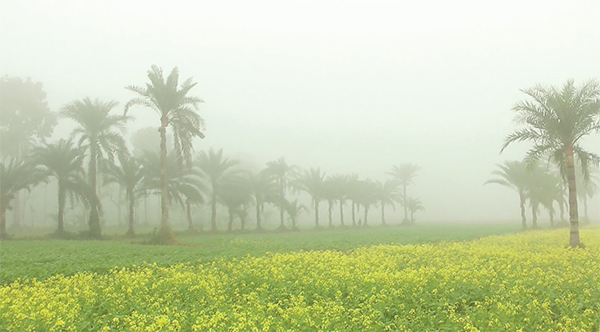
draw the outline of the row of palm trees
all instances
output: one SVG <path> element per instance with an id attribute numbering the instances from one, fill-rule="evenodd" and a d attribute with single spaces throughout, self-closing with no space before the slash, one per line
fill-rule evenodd
<path id="1" fill-rule="evenodd" d="M 600 83 L 596 80 L 591 80 L 577 87 L 572 80 L 568 80 L 561 88 L 538 85 L 521 91 L 527 95 L 527 99 L 517 102 L 513 109 L 516 113 L 515 120 L 522 127 L 507 136 L 501 151 L 513 143 L 518 142 L 530 141 L 534 144 L 527 153 L 524 161 L 530 169 L 535 167 L 539 161 L 544 159 L 557 165 L 561 176 L 565 182 L 568 194 L 570 233 L 569 243 L 571 247 L 580 247 L 579 226 L 579 215 L 577 197 L 577 179 L 575 167 L 578 163 L 585 180 L 589 180 L 589 165 L 600 165 L 600 157 L 595 153 L 585 150 L 581 144 L 582 139 L 591 134 L 600 132 Z"/>
<path id="2" fill-rule="evenodd" d="M 504 164 L 498 165 L 498 169 L 492 172 L 495 177 L 485 182 L 485 184 L 498 184 L 512 189 L 518 194 L 521 214 L 522 229 L 527 229 L 526 205 L 528 201 L 531 210 L 532 222 L 532 228 L 538 228 L 538 214 L 541 206 L 548 212 L 549 220 L 552 227 L 555 225 L 554 218 L 556 213 L 555 204 L 559 208 L 561 220 L 565 221 L 564 214 L 567 204 L 565 183 L 557 170 L 539 166 L 532 167 L 528 167 L 524 161 L 506 161 Z M 587 212 L 588 198 L 592 198 L 595 194 L 597 190 L 597 186 L 592 176 L 586 181 L 583 174 L 578 174 L 577 180 L 578 196 L 579 200 L 584 203 L 584 212 L 585 220 L 590 221 Z"/>
<path id="3" fill-rule="evenodd" d="M 352 225 L 367 225 L 368 210 L 377 204 L 381 205 L 382 221 L 385 225 L 385 207 L 400 202 L 404 207 L 406 224 L 414 220 L 414 213 L 424 208 L 418 199 L 408 197 L 406 187 L 411 184 L 418 167 L 408 164 L 394 167 L 390 173 L 394 179 L 381 183 L 367 179 L 359 180 L 358 175 L 338 175 L 327 177 L 318 169 L 302 171 L 296 166 L 288 165 L 283 158 L 269 163 L 264 170 L 255 174 L 241 169 L 239 161 L 225 158 L 222 150 L 202 152 L 194 158 L 193 149 L 194 137 L 203 138 L 204 122 L 197 112 L 201 99 L 187 95 L 196 84 L 191 78 L 180 84 L 177 67 L 165 78 L 160 67 L 152 66 L 148 73 L 148 81 L 144 87 L 128 86 L 127 89 L 139 95 L 126 103 L 124 112 L 118 116 L 110 113 L 118 104 L 86 98 L 69 103 L 60 111 L 60 117 L 74 121 L 77 125 L 68 139 L 61 139 L 54 143 L 42 143 L 33 148 L 27 157 L 0 163 L 0 203 L 1 217 L 0 237 L 6 238 L 6 210 L 22 190 L 29 190 L 38 184 L 54 178 L 58 185 L 58 233 L 64 233 L 64 210 L 68 198 L 85 205 L 89 210 L 88 224 L 91 237 L 102 238 L 100 218 L 102 207 L 98 194 L 99 187 L 106 184 L 118 184 L 125 194 L 129 209 L 129 235 L 134 236 L 135 207 L 137 199 L 151 195 L 161 195 L 161 219 L 158 240 L 167 243 L 175 241 L 169 226 L 169 209 L 172 204 L 181 205 L 186 211 L 189 227 L 193 228 L 191 206 L 208 202 L 211 207 L 211 231 L 217 231 L 217 204 L 225 206 L 229 213 L 228 230 L 232 230 L 235 217 L 241 220 L 241 228 L 245 230 L 249 206 L 254 205 L 256 209 L 256 228 L 262 230 L 262 212 L 266 204 L 274 204 L 280 211 L 280 229 L 285 229 L 284 215 L 289 215 L 290 228 L 296 228 L 298 215 L 308 209 L 296 200 L 288 200 L 288 192 L 305 192 L 311 196 L 315 214 L 315 225 L 319 227 L 319 205 L 326 200 L 329 205 L 329 225 L 333 227 L 332 210 L 337 203 L 340 209 L 340 223 L 344 226 L 343 209 L 346 202 L 352 201 Z M 127 122 L 131 119 L 127 114 L 135 104 L 155 111 L 159 116 L 160 143 L 158 152 L 146 151 L 138 157 L 129 153 L 123 135 Z M 167 128 L 170 128 L 173 146 L 169 154 L 167 146 Z M 356 214 L 362 206 L 365 219 L 356 220 Z"/>

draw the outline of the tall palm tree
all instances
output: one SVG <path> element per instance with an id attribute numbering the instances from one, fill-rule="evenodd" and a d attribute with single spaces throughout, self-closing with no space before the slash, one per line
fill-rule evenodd
<path id="1" fill-rule="evenodd" d="M 405 223 L 409 222 L 408 215 L 408 209 L 406 205 L 407 197 L 407 188 L 409 185 L 414 183 L 413 180 L 417 172 L 420 168 L 419 166 L 409 163 L 405 163 L 398 166 L 393 166 L 392 171 L 387 174 L 392 175 L 394 180 L 398 182 L 399 185 L 403 187 L 402 201 L 404 208 L 404 218 L 403 222 Z"/>
<path id="2" fill-rule="evenodd" d="M 23 190 L 30 190 L 30 188 L 45 180 L 46 175 L 31 164 L 22 160 L 18 162 L 15 158 L 5 163 L 0 161 L 0 239 L 2 240 L 7 239 L 8 235 L 6 229 L 6 212 L 10 205 L 11 201 L 15 199 L 19 192 Z"/>
<path id="3" fill-rule="evenodd" d="M 135 237 L 135 231 L 134 227 L 135 221 L 135 204 L 138 198 L 142 197 L 145 193 L 142 187 L 142 182 L 144 174 L 141 162 L 136 158 L 126 153 L 121 153 L 118 155 L 119 165 L 110 162 L 102 164 L 105 172 L 105 184 L 115 183 L 125 190 L 125 193 L 129 208 L 128 230 L 126 236 L 131 237 Z"/>
<path id="4" fill-rule="evenodd" d="M 125 129 L 125 124 L 129 118 L 122 116 L 109 115 L 110 111 L 118 104 L 114 101 L 108 102 L 102 102 L 96 99 L 85 98 L 65 105 L 60 116 L 76 121 L 77 125 L 71 135 L 79 139 L 79 144 L 89 155 L 89 182 L 92 192 L 97 196 L 97 173 L 98 161 L 105 158 L 113 160 L 115 152 L 120 151 L 124 151 L 126 147 L 124 140 L 121 134 Z M 97 199 L 90 200 L 91 206 L 89 220 L 88 222 L 91 236 L 97 238 L 101 238 L 101 229 Z"/>
<path id="5" fill-rule="evenodd" d="M 484 185 L 489 184 L 499 184 L 512 189 L 519 194 L 522 227 L 523 230 L 527 229 L 525 206 L 527 200 L 529 179 L 527 168 L 524 162 L 520 161 L 506 161 L 501 165 L 496 165 L 499 169 L 492 172 L 496 177 L 485 182 Z"/>
<path id="6" fill-rule="evenodd" d="M 211 192 L 211 231 L 216 233 L 217 229 L 216 217 L 217 215 L 217 202 L 220 194 L 220 190 L 223 185 L 223 180 L 229 175 L 238 171 L 235 167 L 240 164 L 240 161 L 233 159 L 225 158 L 223 155 L 223 148 L 216 152 L 211 148 L 208 153 L 204 151 L 200 152 L 197 160 L 197 164 L 204 174 L 210 184 Z"/>
<path id="7" fill-rule="evenodd" d="M 257 226 L 256 227 L 257 231 L 262 231 L 262 227 L 261 212 L 264 211 L 264 203 L 272 203 L 276 204 L 278 202 L 279 192 L 275 177 L 264 170 L 263 171 L 250 175 L 249 182 L 250 189 L 255 200 Z"/>
<path id="8" fill-rule="evenodd" d="M 408 197 L 406 201 L 406 205 L 410 214 L 410 221 L 413 225 L 415 220 L 414 215 L 416 212 L 424 210 L 424 208 L 419 198 Z"/>
<path id="9" fill-rule="evenodd" d="M 267 163 L 267 167 L 266 172 L 276 177 L 277 184 L 279 188 L 279 200 L 280 220 L 280 224 L 279 229 L 282 230 L 286 229 L 284 222 L 284 216 L 286 197 L 287 188 L 289 179 L 295 175 L 298 171 L 298 167 L 294 165 L 290 165 L 286 163 L 284 158 L 280 158 L 278 159 Z"/>
<path id="10" fill-rule="evenodd" d="M 381 211 L 382 225 L 386 226 L 385 213 L 385 205 L 391 205 L 395 210 L 395 202 L 399 201 L 398 184 L 395 180 L 388 180 L 383 183 L 379 181 L 375 182 L 376 186 L 376 198 L 380 205 Z"/>
<path id="11" fill-rule="evenodd" d="M 98 204 L 91 204 L 91 202 L 97 200 L 97 196 L 93 192 L 91 186 L 85 182 L 85 173 L 83 164 L 84 158 L 83 148 L 74 147 L 73 141 L 61 139 L 57 143 L 47 144 L 34 148 L 32 152 L 32 162 L 42 167 L 45 173 L 49 176 L 56 178 L 58 185 L 58 223 L 57 234 L 64 234 L 64 213 L 66 202 L 67 194 L 71 194 L 92 206 L 98 208 Z"/>
<path id="12" fill-rule="evenodd" d="M 160 118 L 160 125 L 159 129 L 160 137 L 161 192 L 161 226 L 160 231 L 164 239 L 169 242 L 173 242 L 174 238 L 169 228 L 168 179 L 167 149 L 166 144 L 168 126 L 172 127 L 174 148 L 176 154 L 181 160 L 185 160 L 188 165 L 192 163 L 193 140 L 196 137 L 204 138 L 203 130 L 204 126 L 203 120 L 197 112 L 201 99 L 187 95 L 196 84 L 190 78 L 179 85 L 179 72 L 176 66 L 165 80 L 162 69 L 154 64 L 148 72 L 149 81 L 145 87 L 129 86 L 125 88 L 134 92 L 140 96 L 131 100 L 125 106 L 124 115 L 133 105 L 141 105 L 156 111 Z"/>
<path id="13" fill-rule="evenodd" d="M 512 109 L 517 113 L 516 120 L 524 126 L 507 136 L 501 152 L 512 142 L 531 141 L 535 144 L 528 152 L 526 158 L 529 163 L 534 163 L 546 156 L 558 165 L 562 174 L 566 174 L 569 194 L 570 246 L 575 247 L 580 245 L 575 166 L 575 156 L 579 159 L 584 174 L 588 172 L 587 168 L 590 161 L 597 164 L 600 159 L 597 155 L 585 151 L 579 144 L 581 138 L 600 130 L 600 85 L 598 81 L 592 80 L 576 88 L 573 80 L 568 80 L 561 89 L 537 85 L 532 88 L 520 90 L 532 99 L 519 101 Z"/>
<path id="14" fill-rule="evenodd" d="M 312 168 L 309 170 L 304 172 L 301 176 L 294 180 L 293 185 L 294 189 L 300 191 L 304 191 L 312 197 L 312 201 L 314 208 L 315 227 L 319 228 L 319 203 L 323 200 L 324 196 L 324 184 L 325 174 L 321 172 L 319 168 Z"/>

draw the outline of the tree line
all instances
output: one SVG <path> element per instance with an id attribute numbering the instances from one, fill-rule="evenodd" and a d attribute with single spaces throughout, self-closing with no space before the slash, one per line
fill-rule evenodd
<path id="1" fill-rule="evenodd" d="M 367 226 L 370 208 L 380 206 L 382 224 L 386 225 L 385 208 L 400 203 L 404 209 L 404 225 L 414 224 L 414 214 L 424 208 L 420 200 L 407 195 L 407 187 L 412 184 L 419 167 L 412 164 L 395 165 L 389 173 L 392 178 L 384 182 L 360 178 L 355 174 L 337 174 L 328 176 L 318 168 L 303 170 L 297 166 L 287 164 L 283 158 L 269 162 L 263 170 L 256 172 L 244 169 L 239 160 L 227 158 L 221 150 L 211 150 L 194 153 L 194 138 L 204 138 L 204 122 L 198 113 L 202 100 L 188 94 L 196 84 L 191 78 L 179 83 L 179 73 L 176 67 L 165 77 L 160 67 L 152 66 L 148 73 L 146 86 L 127 86 L 136 96 L 129 101 L 122 112 L 114 113 L 117 103 L 84 98 L 65 105 L 57 115 L 49 111 L 44 101 L 45 95 L 40 84 L 13 78 L 3 78 L 2 83 L 2 94 L 12 98 L 3 98 L 2 107 L 3 118 L 1 135 L 3 160 L 0 164 L 0 209 L 1 215 L 0 238 L 7 239 L 6 210 L 19 200 L 21 191 L 33 189 L 38 184 L 52 180 L 57 183 L 58 214 L 56 235 L 65 236 L 64 211 L 68 199 L 84 206 L 89 210 L 88 225 L 90 238 L 102 238 L 100 218 L 103 209 L 101 200 L 98 195 L 99 187 L 114 183 L 125 193 L 128 209 L 128 236 L 135 236 L 135 209 L 137 201 L 150 195 L 160 195 L 161 219 L 156 241 L 160 243 L 171 243 L 175 241 L 169 222 L 169 208 L 175 204 L 185 209 L 189 229 L 193 231 L 192 206 L 202 204 L 211 205 L 210 232 L 217 232 L 217 205 L 225 207 L 228 213 L 227 231 L 232 231 L 235 220 L 239 220 L 241 230 L 246 230 L 251 207 L 255 212 L 255 230 L 263 230 L 261 213 L 267 203 L 279 209 L 280 224 L 278 230 L 298 229 L 297 220 L 300 214 L 310 210 L 293 195 L 303 191 L 311 197 L 315 227 L 320 227 L 319 210 L 322 203 L 326 203 L 328 211 L 328 227 Z M 132 118 L 128 113 L 136 105 L 155 111 L 159 117 L 158 130 L 161 139 L 157 150 L 148 149 L 137 155 L 130 152 L 123 135 L 127 124 Z M 46 142 L 59 119 L 70 119 L 77 125 L 68 138 L 61 138 L 54 142 Z M 349 202 L 351 206 L 351 223 L 344 221 L 344 206 Z M 333 221 L 332 212 L 336 205 L 339 209 L 339 220 Z M 172 147 L 169 152 L 167 143 L 170 138 Z M 14 206 L 16 215 L 19 206 L 18 202 Z"/>

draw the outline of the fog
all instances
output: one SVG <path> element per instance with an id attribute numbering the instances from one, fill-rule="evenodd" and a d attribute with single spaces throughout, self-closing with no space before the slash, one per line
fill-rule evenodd
<path id="1" fill-rule="evenodd" d="M 362 178 L 385 180 L 392 166 L 410 162 L 421 167 L 409 194 L 420 198 L 426 210 L 418 213 L 418 222 L 472 222 L 519 221 L 518 196 L 507 188 L 483 184 L 499 162 L 522 159 L 530 143 L 512 145 L 500 155 L 499 150 L 506 136 L 516 128 L 511 107 L 526 96 L 518 90 L 538 84 L 560 85 L 572 77 L 577 84 L 600 75 L 600 2 L 591 0 L 571 1 L 424 1 L 416 3 L 384 1 L 184 1 L 157 2 L 139 1 L 0 1 L 0 62 L 0 75 L 24 77 L 43 83 L 50 109 L 57 111 L 68 102 L 86 97 L 119 101 L 119 112 L 134 95 L 123 87 L 145 84 L 147 70 L 155 63 L 167 73 L 177 65 L 182 79 L 193 77 L 198 84 L 189 94 L 204 99 L 199 111 L 206 123 L 206 138 L 195 143 L 195 151 L 224 148 L 225 154 L 259 168 L 280 157 L 303 168 L 318 167 L 327 174 L 356 173 Z M 156 113 L 137 106 L 130 113 L 136 120 L 128 124 L 130 134 L 141 128 L 160 125 Z M 585 139 L 582 146 L 599 154 L 599 135 Z M 53 137 L 67 137 L 73 128 L 62 120 Z M 600 220 L 600 204 L 590 204 L 590 218 Z"/>

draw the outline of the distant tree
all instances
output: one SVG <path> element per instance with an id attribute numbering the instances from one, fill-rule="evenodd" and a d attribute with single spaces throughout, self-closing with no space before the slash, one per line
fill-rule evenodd
<path id="1" fill-rule="evenodd" d="M 531 190 L 530 193 L 538 196 L 537 200 L 547 211 L 549 216 L 551 227 L 554 227 L 554 217 L 555 213 L 554 204 L 555 202 L 559 204 L 563 203 L 565 199 L 561 178 L 553 172 L 545 171 L 539 177 L 536 190 Z"/>
<path id="2" fill-rule="evenodd" d="M 285 207 L 285 211 L 286 211 L 290 219 L 291 227 L 292 230 L 298 230 L 297 223 L 297 219 L 302 212 L 304 211 L 308 211 L 305 205 L 299 204 L 298 200 L 297 199 L 293 201 L 286 201 Z"/>
<path id="3" fill-rule="evenodd" d="M 385 206 L 388 205 L 392 206 L 395 210 L 395 204 L 400 198 L 398 190 L 398 183 L 393 180 L 388 180 L 383 183 L 379 181 L 375 182 L 376 186 L 376 198 L 379 203 L 381 210 L 382 225 L 386 225 L 385 214 Z"/>
<path id="4" fill-rule="evenodd" d="M 328 178 L 328 182 L 327 186 L 329 191 L 328 195 L 332 195 L 336 199 L 337 199 L 340 211 L 340 224 L 345 228 L 344 217 L 344 205 L 348 198 L 349 176 L 345 175 L 337 174 Z"/>
<path id="5" fill-rule="evenodd" d="M 284 158 L 280 158 L 278 159 L 267 163 L 267 167 L 266 172 L 276 177 L 276 181 L 279 188 L 279 200 L 280 220 L 280 224 L 279 229 L 282 230 L 286 229 L 284 222 L 284 216 L 286 197 L 287 187 L 289 179 L 295 175 L 298 171 L 298 167 L 294 165 L 290 165 L 286 163 Z"/>
<path id="6" fill-rule="evenodd" d="M 32 152 L 32 162 L 37 165 L 41 166 L 46 175 L 53 177 L 57 180 L 58 188 L 58 211 L 57 218 L 58 223 L 57 234 L 60 235 L 64 233 L 64 213 L 67 200 L 67 195 L 78 198 L 92 206 L 89 202 L 93 200 L 97 200 L 97 196 L 93 193 L 91 188 L 85 179 L 85 173 L 83 165 L 84 156 L 84 148 L 76 147 L 70 139 L 68 140 L 61 139 L 57 143 L 47 144 L 34 148 Z M 94 206 L 98 207 L 100 205 L 96 202 Z"/>
<path id="7" fill-rule="evenodd" d="M 548 88 L 538 85 L 532 88 L 520 90 L 531 99 L 518 102 L 512 109 L 517 113 L 516 120 L 525 127 L 515 131 L 508 136 L 501 150 L 502 152 L 510 143 L 524 141 L 532 141 L 535 145 L 528 151 L 526 159 L 531 165 L 543 158 L 547 157 L 558 165 L 562 174 L 566 174 L 569 194 L 570 236 L 570 247 L 576 247 L 580 245 L 575 166 L 575 156 L 580 160 L 583 174 L 588 173 L 588 163 L 598 164 L 600 157 L 583 149 L 579 144 L 580 139 L 590 134 L 600 132 L 600 84 L 594 80 L 585 83 L 579 88 L 575 87 L 573 80 L 568 80 L 560 90 L 554 87 Z"/>
<path id="8" fill-rule="evenodd" d="M 269 203 L 278 204 L 279 194 L 279 190 L 276 181 L 275 176 L 270 174 L 265 170 L 264 170 L 255 174 L 251 174 L 249 180 L 250 189 L 255 200 L 257 226 L 257 230 L 261 232 L 262 228 L 261 212 L 264 211 L 264 204 Z"/>
<path id="9" fill-rule="evenodd" d="M 325 174 L 321 172 L 319 168 L 312 168 L 305 172 L 293 181 L 293 186 L 296 190 L 305 192 L 311 196 L 314 208 L 315 227 L 319 227 L 319 203 L 323 200 L 324 196 L 324 184 Z"/>
<path id="10" fill-rule="evenodd" d="M 45 179 L 45 174 L 36 169 L 32 164 L 17 160 L 13 158 L 6 163 L 0 161 L 0 239 L 3 240 L 9 238 L 6 229 L 6 211 L 10 208 L 10 204 L 21 190 L 29 190 L 34 186 L 41 182 Z"/>
<path id="11" fill-rule="evenodd" d="M 223 148 L 215 152 L 212 148 L 207 152 L 201 152 L 198 157 L 197 162 L 198 167 L 202 170 L 210 184 L 211 196 L 211 232 L 217 232 L 217 226 L 216 219 L 217 213 L 217 203 L 221 188 L 222 187 L 227 176 L 238 171 L 235 167 L 240 164 L 239 160 L 225 158 L 223 155 Z"/>
<path id="12" fill-rule="evenodd" d="M 25 80 L 18 77 L 11 77 L 5 76 L 0 81 L 0 155 L 4 157 L 11 157 L 18 161 L 22 160 L 28 153 L 31 147 L 37 143 L 43 143 L 52 133 L 57 121 L 56 113 L 51 112 L 47 104 L 46 97 L 42 83 L 34 82 L 29 78 Z M 16 193 L 13 206 L 14 212 L 14 219 L 13 228 L 20 228 L 22 219 L 20 194 Z"/>
<path id="13" fill-rule="evenodd" d="M 160 125 L 159 129 L 160 137 L 161 191 L 161 224 L 159 237 L 160 241 L 170 243 L 176 241 L 169 227 L 168 201 L 167 156 L 167 127 L 171 125 L 174 141 L 174 150 L 179 159 L 191 164 L 192 160 L 193 140 L 196 137 L 204 138 L 203 130 L 204 122 L 197 112 L 201 99 L 186 95 L 197 83 L 192 82 L 192 78 L 186 79 L 179 88 L 179 72 L 176 66 L 165 80 L 162 69 L 154 64 L 148 72 L 149 83 L 144 87 L 134 86 L 125 87 L 140 96 L 131 100 L 125 106 L 125 114 L 133 105 L 141 105 L 156 111 L 160 117 Z"/>
<path id="14" fill-rule="evenodd" d="M 359 182 L 358 186 L 360 189 L 358 199 L 358 204 L 362 205 L 363 209 L 364 217 L 363 226 L 368 226 L 368 213 L 371 206 L 377 204 L 378 200 L 378 190 L 377 185 L 372 179 L 366 179 Z"/>
<path id="15" fill-rule="evenodd" d="M 359 206 L 358 202 L 361 197 L 361 184 L 357 174 L 352 174 L 347 176 L 345 188 L 346 192 L 346 196 L 351 202 L 351 210 L 352 226 L 355 227 L 357 226 L 356 217 L 356 211 Z"/>
<path id="16" fill-rule="evenodd" d="M 228 232 L 233 232 L 234 215 L 240 216 L 241 230 L 245 230 L 245 222 L 247 214 L 247 208 L 252 200 L 252 191 L 250 185 L 249 178 L 242 173 L 228 173 L 221 181 L 219 186 L 218 199 L 220 203 L 227 207 L 229 213 Z"/>
<path id="17" fill-rule="evenodd" d="M 520 161 L 506 161 L 501 165 L 496 165 L 499 169 L 492 172 L 495 177 L 485 182 L 485 184 L 499 184 L 512 189 L 519 194 L 522 227 L 523 230 L 527 229 L 525 206 L 528 193 L 529 176 L 525 163 Z"/>
<path id="18" fill-rule="evenodd" d="M 590 171 L 587 177 L 579 172 L 578 176 L 576 177 L 577 181 L 577 192 L 579 200 L 583 203 L 584 211 L 584 220 L 587 224 L 590 222 L 588 214 L 588 198 L 590 199 L 594 197 L 598 190 L 598 169 L 593 167 Z"/>
<path id="19" fill-rule="evenodd" d="M 71 135 L 79 140 L 79 146 L 83 148 L 89 154 L 89 183 L 93 194 L 97 195 L 98 191 L 97 186 L 97 170 L 99 160 L 106 159 L 113 160 L 115 153 L 126 150 L 126 145 L 121 133 L 125 130 L 125 125 L 128 119 L 127 117 L 111 115 L 108 113 L 118 104 L 115 102 L 102 102 L 98 100 L 91 100 L 90 97 L 75 101 L 64 106 L 60 116 L 76 121 L 77 126 Z M 101 227 L 97 199 L 90 200 L 90 214 L 88 222 L 91 236 L 97 238 L 101 238 Z"/>
<path id="20" fill-rule="evenodd" d="M 416 165 L 407 163 L 397 166 L 393 166 L 392 171 L 388 173 L 388 174 L 393 176 L 394 180 L 403 188 L 402 200 L 404 208 L 404 218 L 403 223 L 409 223 L 408 214 L 408 209 L 406 205 L 407 193 L 407 188 L 409 185 L 414 183 L 413 180 L 416 174 L 420 167 Z"/>
<path id="21" fill-rule="evenodd" d="M 141 162 L 136 158 L 125 153 L 121 153 L 119 156 L 119 163 L 118 165 L 108 162 L 102 164 L 104 169 L 105 177 L 105 183 L 115 183 L 125 190 L 126 198 L 127 199 L 129 208 L 128 213 L 129 217 L 128 222 L 128 230 L 126 234 L 129 237 L 135 237 L 135 231 L 134 227 L 135 223 L 135 204 L 137 200 L 145 194 L 142 186 L 142 182 L 144 174 Z"/>
<path id="22" fill-rule="evenodd" d="M 415 220 L 414 216 L 416 212 L 424 210 L 424 208 L 419 198 L 408 197 L 406 201 L 406 205 L 408 210 L 410 213 L 410 223 L 414 225 Z"/>
<path id="23" fill-rule="evenodd" d="M 334 178 L 333 179 L 331 176 L 326 178 L 323 182 L 323 199 L 327 201 L 328 205 L 328 227 L 333 229 L 333 220 L 332 213 L 333 207 L 336 203 L 339 197 L 339 193 L 337 185 Z"/>
<path id="24" fill-rule="evenodd" d="M 142 156 L 145 151 L 154 152 L 158 154 L 160 153 L 160 134 L 156 127 L 146 127 L 138 130 L 132 133 L 130 141 L 133 149 L 132 150 L 133 155 L 138 158 L 142 157 Z M 172 135 L 167 135 L 166 139 L 167 153 L 171 153 L 172 139 Z"/>

